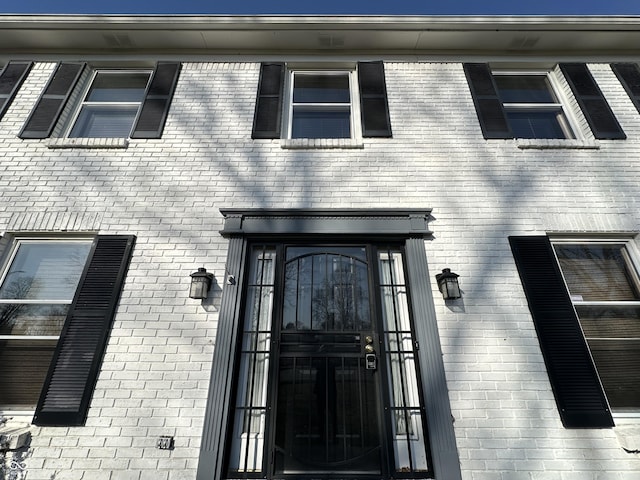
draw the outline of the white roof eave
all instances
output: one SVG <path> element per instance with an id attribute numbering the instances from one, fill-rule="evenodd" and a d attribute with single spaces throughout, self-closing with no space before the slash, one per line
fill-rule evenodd
<path id="1" fill-rule="evenodd" d="M 402 54 L 462 52 L 474 53 L 522 52 L 528 54 L 562 52 L 573 54 L 583 52 L 593 54 L 615 52 L 632 55 L 640 50 L 640 16 L 581 16 L 577 17 L 537 16 L 236 16 L 201 15 L 0 15 L 0 54 L 78 54 L 101 51 L 106 53 L 137 54 L 164 52 L 199 54 L 223 53 L 258 54 L 266 52 L 353 53 L 392 52 Z"/>

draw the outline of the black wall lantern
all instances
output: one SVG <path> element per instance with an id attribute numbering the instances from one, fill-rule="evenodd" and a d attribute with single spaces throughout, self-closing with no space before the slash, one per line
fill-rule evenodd
<path id="1" fill-rule="evenodd" d="M 442 273 L 436 275 L 437 284 L 439 289 L 443 296 L 444 300 L 451 300 L 461 298 L 461 292 L 459 287 L 458 280 L 459 275 L 450 271 L 449 267 L 442 270 Z"/>
<path id="2" fill-rule="evenodd" d="M 213 279 L 213 274 L 207 272 L 205 268 L 201 267 L 195 273 L 190 274 L 191 278 L 191 283 L 189 297 L 195 299 L 206 299 Z"/>

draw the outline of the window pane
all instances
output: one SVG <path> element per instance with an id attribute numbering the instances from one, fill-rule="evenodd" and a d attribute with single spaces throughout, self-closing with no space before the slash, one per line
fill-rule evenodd
<path id="1" fill-rule="evenodd" d="M 349 79 L 347 74 L 343 75 L 333 75 L 323 74 L 317 75 L 295 74 L 294 79 L 294 86 L 293 103 L 350 103 Z"/>
<path id="2" fill-rule="evenodd" d="M 350 138 L 351 134 L 350 127 L 350 111 L 300 111 L 300 109 L 295 109 L 293 113 L 292 128 L 292 138 Z"/>
<path id="3" fill-rule="evenodd" d="M 507 111 L 506 114 L 515 138 L 522 138 L 524 139 L 531 138 L 562 139 L 567 137 L 561 125 L 562 114 L 557 111 Z"/>
<path id="4" fill-rule="evenodd" d="M 0 390 L 0 405 L 4 408 L 12 410 L 30 410 L 35 408 L 48 370 L 57 341 L 53 340 L 30 342 L 19 340 L 0 340 Z"/>
<path id="5" fill-rule="evenodd" d="M 99 72 L 96 76 L 93 82 L 90 90 L 85 101 L 96 102 L 142 102 L 144 94 L 149 77 L 149 73 L 135 73 L 109 72 Z"/>
<path id="6" fill-rule="evenodd" d="M 557 103 L 557 100 L 552 92 L 546 76 L 540 75 L 498 75 L 494 77 L 499 92 L 500 98 L 503 103 Z"/>
<path id="7" fill-rule="evenodd" d="M 378 258 L 380 275 L 380 296 L 382 304 L 382 316 L 384 328 L 384 342 L 386 349 L 386 361 L 388 372 L 388 385 L 393 444 L 395 456 L 395 471 L 405 473 L 427 471 L 429 463 L 424 441 L 425 437 L 423 412 L 420 408 L 419 387 L 414 349 L 414 342 L 412 337 L 402 255 L 400 251 L 390 250 L 379 252 Z"/>
<path id="8" fill-rule="evenodd" d="M 49 305 L 19 304 L 0 304 L 0 335 L 24 335 L 47 336 L 58 336 L 62 329 L 67 313 L 69 306 L 57 304 Z"/>
<path id="9" fill-rule="evenodd" d="M 371 327 L 367 278 L 367 268 L 364 262 L 344 255 L 319 253 L 319 254 L 295 258 L 287 263 L 283 317 L 283 326 L 285 330 L 299 330 L 348 331 L 352 330 L 361 331 Z M 345 248 L 345 253 L 351 250 Z"/>
<path id="10" fill-rule="evenodd" d="M 238 379 L 233 434 L 229 457 L 229 470 L 233 472 L 257 472 L 262 470 L 266 423 L 267 401 L 267 388 L 271 341 L 271 318 L 272 312 L 275 251 L 272 247 L 256 246 L 251 250 L 245 317 L 242 338 L 242 350 L 237 375 Z"/>
<path id="11" fill-rule="evenodd" d="M 128 107 L 124 107 L 84 106 L 69 136 L 73 138 L 121 138 L 128 137 L 130 133 L 138 110 L 138 106 Z"/>
<path id="12" fill-rule="evenodd" d="M 21 242 L 11 266 L 4 279 L 0 291 L 0 299 L 59 300 L 71 301 L 83 270 L 91 246 L 91 242 Z"/>
<path id="13" fill-rule="evenodd" d="M 287 247 L 286 252 L 286 258 L 287 262 L 297 257 L 302 257 L 316 253 L 320 250 L 322 253 L 348 256 L 365 262 L 367 261 L 366 248 L 359 246 L 338 246 L 334 247 L 330 246 L 324 246 L 320 249 L 316 246 L 294 246 L 292 247 Z"/>
<path id="14" fill-rule="evenodd" d="M 611 301 L 640 300 L 637 275 L 629 263 L 628 256 L 624 245 L 585 245 L 556 244 L 554 247 L 569 290 L 574 300 L 595 301 Z"/>
<path id="15" fill-rule="evenodd" d="M 620 338 L 631 337 L 640 338 L 640 307 L 604 306 L 594 306 L 576 305 L 576 310 L 578 314 L 584 333 L 587 338 Z"/>
<path id="16" fill-rule="evenodd" d="M 599 339 L 597 340 L 588 340 L 589 347 L 595 362 L 599 376 L 605 390 L 610 406 L 615 409 L 637 409 L 640 405 L 640 366 L 640 339 L 625 339 L 605 340 Z"/>

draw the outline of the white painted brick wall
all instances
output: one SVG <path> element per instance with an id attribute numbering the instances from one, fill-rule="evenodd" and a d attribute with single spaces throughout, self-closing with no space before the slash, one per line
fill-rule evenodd
<path id="1" fill-rule="evenodd" d="M 425 244 L 432 276 L 446 266 L 459 274 L 464 297 L 455 309 L 444 305 L 432 280 L 458 447 L 464 480 L 634 480 L 640 478 L 640 456 L 623 452 L 613 430 L 567 430 L 561 426 L 531 319 L 507 241 L 509 235 L 564 231 L 601 233 L 639 231 L 640 117 L 607 65 L 591 64 L 591 69 L 629 138 L 624 141 L 599 141 L 597 149 L 520 149 L 514 140 L 484 141 L 460 63 L 385 63 L 393 139 L 364 139 L 364 149 L 282 149 L 278 140 L 250 140 L 259 65 L 255 63 L 185 63 L 162 140 L 131 140 L 127 149 L 49 149 L 46 141 L 17 139 L 17 134 L 54 67 L 53 63 L 37 63 L 0 125 L 0 194 L 0 231 L 43 231 L 80 230 L 138 235 L 136 247 L 86 426 L 75 428 L 34 428 L 28 480 L 158 480 L 194 479 L 222 287 L 216 283 L 212 300 L 204 305 L 188 298 L 189 274 L 201 265 L 223 279 L 227 243 L 218 233 L 223 224 L 219 208 L 321 207 L 432 207 L 434 239 Z M 154 448 L 159 435 L 175 435 L 176 449 L 170 452 Z"/>

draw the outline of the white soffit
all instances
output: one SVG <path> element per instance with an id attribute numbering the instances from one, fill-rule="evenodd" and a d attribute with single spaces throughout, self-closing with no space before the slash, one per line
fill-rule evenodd
<path id="1" fill-rule="evenodd" d="M 36 53 L 43 54 L 97 52 L 147 53 L 178 52 L 199 54 L 228 53 L 232 54 L 317 52 L 322 53 L 393 53 L 410 54 L 433 53 L 507 53 L 511 52 L 604 54 L 610 52 L 630 55 L 640 51 L 640 17 L 497 17 L 359 16 L 245 16 L 138 15 L 134 16 L 90 15 L 0 15 L 0 54 Z"/>

